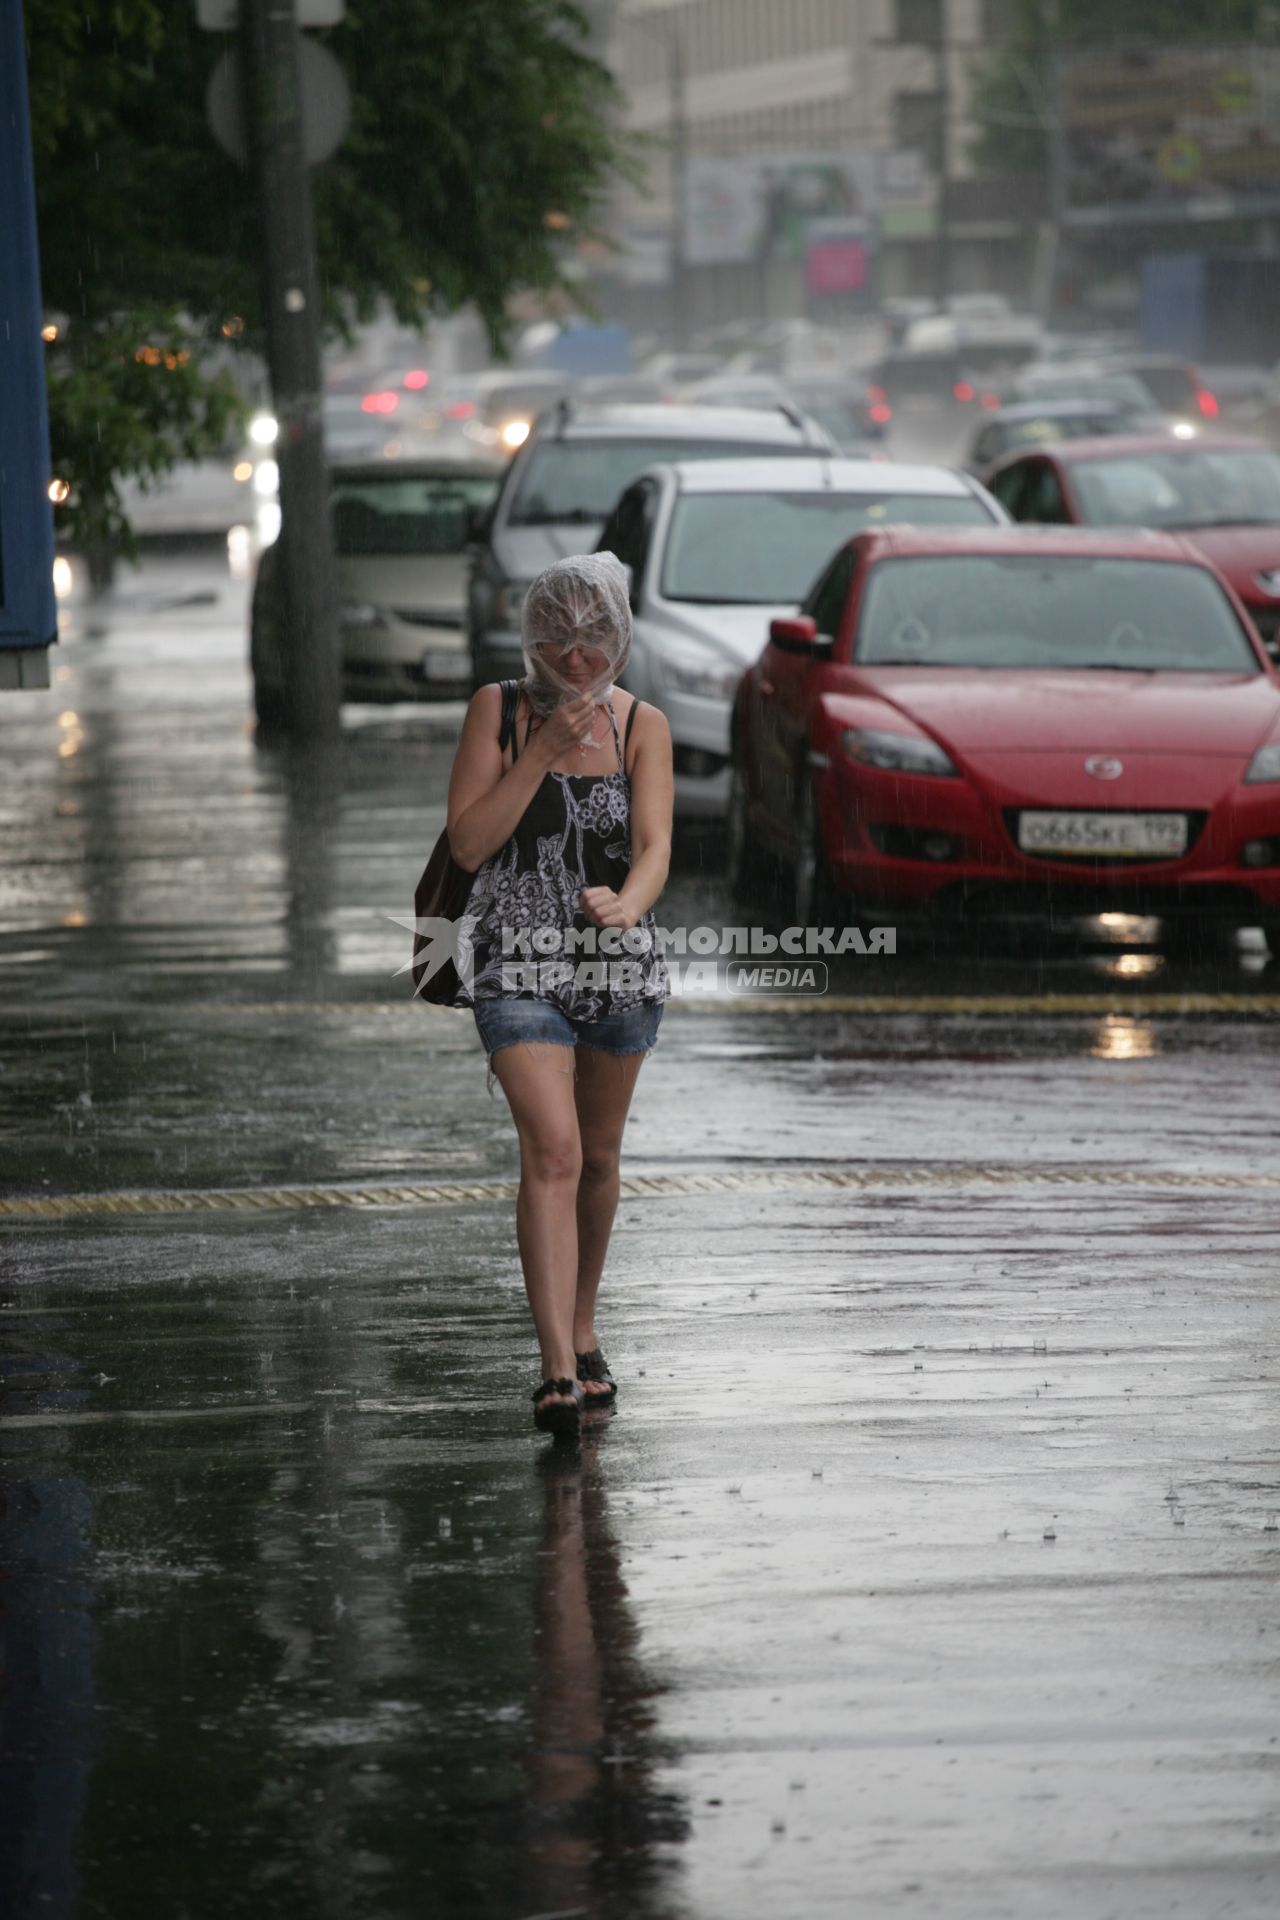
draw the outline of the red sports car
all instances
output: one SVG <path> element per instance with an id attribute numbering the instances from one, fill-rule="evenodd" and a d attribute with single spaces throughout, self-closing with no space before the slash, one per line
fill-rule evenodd
<path id="1" fill-rule="evenodd" d="M 1259 442 L 1220 434 L 1201 434 L 1182 440 L 1165 435 L 1156 437 L 1128 435 L 1060 443 L 1006 458 L 986 476 L 986 483 L 1016 521 L 1053 525 L 1066 524 L 1105 528 L 1148 527 L 1188 533 L 1239 594 L 1270 651 L 1280 651 L 1280 455 Z"/>
<path id="2" fill-rule="evenodd" d="M 795 617 L 773 620 L 768 647 L 741 682 L 734 709 L 729 839 L 731 881 L 748 898 L 770 869 L 788 881 L 788 910 L 798 926 L 913 907 L 1004 912 L 1052 908 L 1061 917 L 1116 910 L 1172 919 L 1211 914 L 1226 922 L 1265 927 L 1280 947 L 1280 679 L 1238 599 L 1189 541 L 1170 534 L 884 528 L 858 535 L 839 551 Z"/>

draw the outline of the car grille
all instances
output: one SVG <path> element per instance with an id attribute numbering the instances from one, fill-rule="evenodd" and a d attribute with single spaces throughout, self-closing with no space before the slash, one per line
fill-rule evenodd
<path id="1" fill-rule="evenodd" d="M 1187 844 L 1183 852 L 1175 855 L 1144 854 L 1140 855 L 1104 855 L 1058 851 L 1047 853 L 1029 852 L 1018 845 L 1019 816 L 1023 809 L 1004 808 L 1005 825 L 1011 841 L 1021 859 L 1100 870 L 1113 870 L 1160 864 L 1173 864 L 1187 857 L 1194 848 L 1207 820 L 1207 812 L 1170 808 L 1105 808 L 1093 806 L 1069 806 L 1060 810 L 1093 814 L 1120 813 L 1126 814 L 1182 812 L 1187 820 Z M 1045 801 L 1029 811 L 1053 810 L 1061 804 Z"/>
<path id="2" fill-rule="evenodd" d="M 429 610 L 417 608 L 393 608 L 392 612 L 397 619 L 410 624 L 460 630 L 464 624 L 464 616 L 461 610 Z"/>

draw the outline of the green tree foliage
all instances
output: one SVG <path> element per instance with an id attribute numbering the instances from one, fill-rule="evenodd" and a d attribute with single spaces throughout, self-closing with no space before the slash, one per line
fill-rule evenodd
<path id="1" fill-rule="evenodd" d="M 76 539 L 129 541 L 116 490 L 121 477 L 157 478 L 179 458 L 198 458 L 225 446 L 240 404 L 226 363 L 226 328 L 246 347 L 261 347 L 255 206 L 247 177 L 216 146 L 205 122 L 204 89 L 228 38 L 198 31 L 192 0 L 26 0 L 26 21 L 45 307 L 65 325 L 48 363 L 54 470 L 73 487 L 63 516 Z M 521 290 L 564 288 L 558 238 L 591 234 L 610 174 L 627 166 L 607 127 L 613 82 L 584 49 L 584 21 L 569 0 L 349 0 L 344 24 L 320 35 L 344 67 L 353 93 L 351 131 L 336 155 L 313 175 L 320 276 L 328 331 L 343 334 L 385 300 L 407 325 L 473 302 L 500 346 L 508 300 Z"/>
<path id="2" fill-rule="evenodd" d="M 1049 47 L 1054 43 L 1063 46 L 1120 41 L 1245 41 L 1265 33 L 1273 37 L 1278 21 L 1276 7 L 1259 0 L 1012 0 L 1012 29 L 1006 42 L 979 59 L 973 107 L 979 130 L 972 154 L 978 165 L 1002 172 L 1039 171 L 1047 166 L 1046 120 L 1049 108 Z"/>

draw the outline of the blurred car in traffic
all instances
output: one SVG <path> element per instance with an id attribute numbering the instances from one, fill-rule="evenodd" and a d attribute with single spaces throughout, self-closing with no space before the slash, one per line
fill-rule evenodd
<path id="1" fill-rule="evenodd" d="M 788 916 L 798 926 L 903 911 L 1081 916 L 1107 911 L 1159 916 L 1172 926 L 1210 914 L 1229 924 L 1280 929 L 1280 684 L 1238 600 L 1190 541 L 1172 535 L 891 528 L 859 535 L 838 552 L 795 616 L 774 619 L 768 647 L 743 679 L 735 706 L 728 841 L 731 882 L 746 896 L 773 877 L 784 881 Z"/>
<path id="2" fill-rule="evenodd" d="M 1187 442 L 1148 436 L 1123 436 L 1068 442 L 1005 458 L 989 476 L 990 488 L 1015 521 L 1105 528 L 1146 526 L 1187 532 L 1226 577 L 1245 604 L 1269 649 L 1280 646 L 1280 455 L 1260 443 L 1241 437 L 1206 435 Z"/>
<path id="3" fill-rule="evenodd" d="M 343 699 L 355 701 L 455 699 L 472 691 L 471 661 L 464 634 L 467 542 L 496 497 L 505 463 L 478 457 L 469 461 L 370 461 L 339 464 L 331 472 L 332 523 L 338 580 Z M 267 727 L 279 721 L 284 703 L 278 546 L 270 546 L 259 560 L 251 604 L 250 657 L 258 718 Z"/>
<path id="4" fill-rule="evenodd" d="M 1019 449 L 1046 445 L 1063 439 L 1094 438 L 1113 433 L 1134 432 L 1162 424 L 1147 413 L 1085 399 L 1054 397 L 1007 406 L 985 416 L 975 429 L 964 467 L 984 482 L 1000 460 Z"/>
<path id="5" fill-rule="evenodd" d="M 883 438 L 893 410 L 864 382 L 853 379 L 787 379 L 768 373 L 723 376 L 691 386 L 683 396 L 687 401 L 708 406 L 791 408 L 816 421 L 826 431 L 839 451 L 846 456 L 859 456 Z"/>
<path id="6" fill-rule="evenodd" d="M 553 371 L 500 369 L 455 377 L 440 385 L 426 421 L 426 430 L 481 450 L 510 456 L 526 441 L 537 416 L 569 394 L 573 385 L 568 376 Z"/>
<path id="7" fill-rule="evenodd" d="M 989 526 L 1005 520 L 998 506 L 973 479 L 942 468 L 868 460 L 739 458 L 656 465 L 627 487 L 601 533 L 599 549 L 614 552 L 630 570 L 635 637 L 624 685 L 668 714 L 673 740 L 676 806 L 683 815 L 723 816 L 727 800 L 731 706 L 739 676 L 760 653 L 772 615 L 793 611 L 834 551 L 860 528 L 902 521 L 926 525 Z"/>
<path id="8" fill-rule="evenodd" d="M 537 420 L 533 433 L 512 462 L 490 519 L 477 538 L 473 554 L 468 599 L 468 630 L 477 685 L 520 669 L 520 613 L 531 578 L 557 558 L 594 550 L 607 516 L 624 488 L 640 473 L 657 462 L 755 454 L 800 455 L 836 451 L 821 429 L 795 412 L 656 406 L 580 408 L 566 400 Z"/>
<path id="9" fill-rule="evenodd" d="M 1217 395 L 1205 385 L 1195 367 L 1175 355 L 1154 353 L 1119 353 L 1102 359 L 1098 368 L 1103 374 L 1111 373 L 1137 378 L 1152 396 L 1156 406 L 1162 412 L 1172 416 L 1211 422 L 1219 419 L 1220 407 Z"/>

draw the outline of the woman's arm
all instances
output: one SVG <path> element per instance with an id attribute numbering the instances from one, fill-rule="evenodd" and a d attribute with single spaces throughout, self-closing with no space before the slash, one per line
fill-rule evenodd
<path id="1" fill-rule="evenodd" d="M 501 719 L 501 687 L 496 683 L 478 689 L 469 704 L 453 765 L 448 796 L 447 829 L 452 857 L 465 871 L 475 871 L 510 838 L 547 771 L 568 747 L 587 735 L 592 724 L 593 704 L 587 697 L 566 703 L 533 732 L 512 766 L 504 774 L 498 736 Z"/>
<path id="2" fill-rule="evenodd" d="M 609 888 L 586 888 L 582 896 L 584 909 L 595 925 L 626 928 L 635 925 L 662 892 L 669 871 L 673 808 L 673 773 L 671 735 L 667 718 L 659 709 L 646 705 L 637 713 L 634 726 L 636 749 L 631 779 L 631 836 L 632 860 L 628 878 L 615 896 Z"/>

